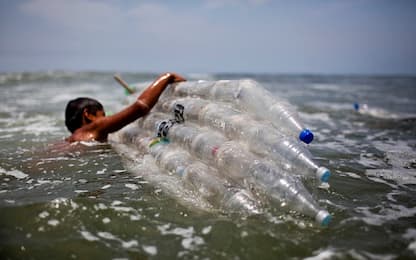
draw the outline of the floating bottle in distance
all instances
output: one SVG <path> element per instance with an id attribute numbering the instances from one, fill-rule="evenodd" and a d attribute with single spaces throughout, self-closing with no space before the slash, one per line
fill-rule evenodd
<path id="1" fill-rule="evenodd" d="M 241 110 L 250 112 L 256 115 L 257 117 L 271 121 L 275 127 L 284 131 L 298 139 L 308 144 L 312 142 L 313 138 L 313 133 L 302 124 L 296 111 L 291 105 L 284 101 L 276 98 L 268 91 L 255 81 L 251 80 L 222 80 L 215 82 L 199 82 L 195 83 L 189 82 L 179 83 L 173 86 L 169 93 L 181 96 L 198 96 L 213 100 L 218 100 L 226 102 L 232 102 L 238 106 Z"/>
<path id="2" fill-rule="evenodd" d="M 384 119 L 404 119 L 408 116 L 409 116 L 410 119 L 412 116 L 403 114 L 401 115 L 394 113 L 391 111 L 386 110 L 382 108 L 375 107 L 369 106 L 369 105 L 365 103 L 361 104 L 357 102 L 353 104 L 354 110 L 360 114 L 374 117 Z"/>
<path id="3" fill-rule="evenodd" d="M 225 176 L 234 180 L 242 185 L 247 185 L 247 181 L 254 185 L 258 185 L 264 192 L 280 202 L 284 201 L 292 208 L 304 214 L 313 218 L 320 224 L 326 226 L 329 222 L 331 217 L 328 212 L 320 208 L 309 193 L 307 189 L 294 176 L 283 171 L 271 163 L 260 159 L 245 150 L 238 142 L 232 141 L 224 141 L 224 138 L 219 138 L 220 134 L 213 134 L 212 130 L 207 131 L 187 123 L 186 125 L 182 124 L 175 124 L 168 132 L 168 138 L 173 142 L 191 150 L 188 151 L 201 159 L 211 161 L 215 164 L 219 172 L 224 172 Z M 168 115 L 157 113 L 152 113 L 142 121 L 142 126 L 147 127 L 157 125 L 162 118 L 166 118 Z M 185 144 L 183 132 L 188 132 L 187 139 L 188 144 Z"/>
<path id="4" fill-rule="evenodd" d="M 307 148 L 294 140 L 278 132 L 272 127 L 260 121 L 254 121 L 251 117 L 236 110 L 224 104 L 218 103 L 213 103 L 207 100 L 196 98 L 179 98 L 174 100 L 163 101 L 159 103 L 158 107 L 166 112 L 171 111 L 178 103 L 184 107 L 184 113 L 185 121 L 190 121 L 209 126 L 221 132 L 230 139 L 238 139 L 247 143 L 250 150 L 255 153 L 269 157 L 279 166 L 286 167 L 308 176 L 312 176 L 321 182 L 329 182 L 330 172 L 327 168 L 319 166 L 313 161 L 312 156 Z"/>
<path id="5" fill-rule="evenodd" d="M 368 105 L 366 104 L 361 104 L 357 102 L 356 101 L 353 105 L 355 111 L 360 112 L 364 110 L 364 111 L 368 110 Z"/>
<path id="6" fill-rule="evenodd" d="M 258 214 L 262 211 L 260 205 L 250 192 L 240 187 L 226 182 L 218 177 L 217 170 L 206 165 L 199 161 L 195 161 L 189 153 L 184 150 L 169 144 L 162 138 L 145 138 L 138 135 L 134 141 L 136 145 L 150 153 L 155 159 L 157 163 L 161 168 L 170 172 L 181 178 L 184 182 L 202 197 L 210 203 L 227 211 L 237 211 L 248 215 Z"/>

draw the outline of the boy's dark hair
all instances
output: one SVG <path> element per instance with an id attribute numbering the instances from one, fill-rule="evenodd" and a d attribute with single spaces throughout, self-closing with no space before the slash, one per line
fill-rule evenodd
<path id="1" fill-rule="evenodd" d="M 88 112 L 95 115 L 98 110 L 103 110 L 103 105 L 96 100 L 89 98 L 81 97 L 76 99 L 69 101 L 66 107 L 65 114 L 65 124 L 70 132 L 72 133 L 76 130 L 82 126 L 83 120 L 83 112 L 86 108 Z"/>

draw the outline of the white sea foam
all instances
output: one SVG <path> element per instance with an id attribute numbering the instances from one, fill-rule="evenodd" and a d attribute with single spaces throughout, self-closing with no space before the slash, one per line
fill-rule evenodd
<path id="1" fill-rule="evenodd" d="M 406 239 L 410 240 L 410 242 L 407 248 L 415 254 L 416 254 L 416 229 L 414 228 L 408 228 L 403 236 Z"/>
<path id="2" fill-rule="evenodd" d="M 319 109 L 320 110 L 338 111 L 343 110 L 349 110 L 353 111 L 353 104 L 349 103 L 336 103 L 332 102 L 318 101 L 314 100 L 312 101 L 308 101 L 305 103 L 309 106 L 315 107 Z"/>
<path id="3" fill-rule="evenodd" d="M 326 249 L 321 249 L 317 251 L 314 252 L 315 256 L 304 258 L 304 260 L 319 260 L 342 259 L 368 259 L 387 260 L 391 260 L 396 258 L 396 256 L 391 254 L 387 254 L 383 255 L 379 254 L 374 254 L 364 251 L 358 251 L 354 249 L 347 250 L 346 252 L 341 252 L 334 248 L 330 248 Z"/>
<path id="4" fill-rule="evenodd" d="M 377 169 L 370 169 L 366 170 L 366 175 L 371 179 L 378 182 L 394 181 L 396 183 L 400 185 L 412 184 L 416 184 L 416 171 L 412 169 L 412 165 L 416 163 L 416 152 L 405 142 L 401 141 L 397 141 L 393 143 L 374 141 L 373 144 L 376 148 L 384 152 L 385 160 L 391 167 L 386 168 L 385 162 L 377 159 L 371 159 L 373 162 L 378 160 L 378 164 L 367 164 Z"/>
<path id="5" fill-rule="evenodd" d="M 365 173 L 369 179 L 370 179 L 377 182 L 384 183 L 390 186 L 395 187 L 397 186 L 393 185 L 392 185 L 386 182 L 387 181 L 393 181 L 398 184 L 402 185 L 407 184 L 416 184 L 416 177 L 415 172 L 414 170 L 402 169 L 370 169 L 365 171 Z"/>
<path id="6" fill-rule="evenodd" d="M 139 189 L 139 186 L 135 184 L 129 183 L 124 185 L 126 186 L 125 187 L 129 188 L 130 189 L 135 190 Z"/>
<path id="7" fill-rule="evenodd" d="M 10 171 L 3 169 L 5 168 L 0 167 L 0 175 L 2 175 L 2 174 L 15 177 L 17 179 L 24 179 L 28 177 L 29 175 L 22 172 L 23 171 L 17 170 L 8 170 Z"/>
<path id="8" fill-rule="evenodd" d="M 412 217 L 416 215 L 416 207 L 408 208 L 402 205 L 391 204 L 388 206 L 377 206 L 376 208 L 366 207 L 358 207 L 354 210 L 364 215 L 363 217 L 358 217 L 355 219 L 360 219 L 369 225 L 380 226 L 386 223 L 394 220 L 398 220 L 399 218 L 408 217 Z M 375 209 L 379 212 L 374 213 Z"/>
<path id="9" fill-rule="evenodd" d="M 48 180 L 42 179 L 38 179 L 36 180 L 37 184 L 36 182 L 35 186 L 38 186 L 46 184 L 59 184 L 63 182 L 64 181 L 58 180 Z"/>
<path id="10" fill-rule="evenodd" d="M 45 218 L 49 216 L 50 214 L 46 211 L 44 211 L 38 214 L 40 215 L 37 215 L 41 218 Z"/>
<path id="11" fill-rule="evenodd" d="M 352 150 L 347 146 L 345 141 L 335 140 L 337 141 L 326 141 L 325 145 L 317 144 L 314 143 L 314 147 L 319 148 L 325 149 L 331 151 L 329 150 L 333 150 L 339 153 L 351 154 L 352 152 Z M 343 137 L 338 138 L 337 136 L 337 139 L 343 139 Z M 353 146 L 352 144 L 351 146 Z"/>
<path id="12" fill-rule="evenodd" d="M 155 246 L 151 246 L 143 245 L 142 247 L 144 251 L 150 255 L 152 255 L 152 256 L 157 254 L 157 247 Z"/>
<path id="13" fill-rule="evenodd" d="M 101 203 L 94 205 L 94 209 L 97 210 L 105 210 L 109 208 L 105 205 L 106 204 Z"/>
<path id="14" fill-rule="evenodd" d="M 135 221 L 137 221 L 141 219 L 142 218 L 141 215 L 130 215 L 130 220 Z"/>
<path id="15" fill-rule="evenodd" d="M 343 172 L 338 175 L 343 176 L 347 176 L 351 178 L 358 179 L 359 179 L 362 177 L 358 175 L 358 174 L 350 172 Z"/>
<path id="16" fill-rule="evenodd" d="M 409 228 L 405 231 L 407 232 L 403 235 L 404 238 L 409 239 L 416 240 L 416 228 Z"/>
<path id="17" fill-rule="evenodd" d="M 55 226 L 56 226 L 60 223 L 59 220 L 53 219 L 47 221 L 48 225 Z"/>
<path id="18" fill-rule="evenodd" d="M 363 254 L 366 259 L 385 260 L 390 260 L 397 259 L 397 256 L 392 254 L 385 254 L 383 255 L 379 254 L 375 254 L 367 252 L 362 252 L 362 255 L 360 254 L 355 254 L 357 257 L 354 259 L 359 259 L 364 257 L 362 256 Z M 354 254 L 351 254 L 353 257 L 354 257 Z"/>
<path id="19" fill-rule="evenodd" d="M 26 118 L 24 114 L 15 115 L 15 117 L 10 119 L 10 126 L 6 128 L 0 130 L 0 132 L 13 133 L 17 133 L 32 134 L 38 136 L 44 134 L 52 134 L 61 132 L 61 128 L 57 126 L 56 119 L 52 117 L 44 115 L 37 115 L 30 117 Z"/>
<path id="20" fill-rule="evenodd" d="M 104 186 L 100 188 L 103 189 L 107 189 L 111 187 L 111 185 L 110 184 L 106 184 L 108 185 L 104 185 Z"/>
<path id="21" fill-rule="evenodd" d="M 308 119 L 308 121 L 312 122 L 314 123 L 310 125 L 327 125 L 332 129 L 336 129 L 337 127 L 336 123 L 331 119 L 328 113 L 312 113 L 314 114 L 310 114 L 303 116 Z"/>
<path id="22" fill-rule="evenodd" d="M 370 169 L 379 168 L 384 168 L 386 167 L 386 163 L 382 160 L 374 156 L 374 154 L 370 153 L 361 153 L 360 156 L 360 158 L 358 162 L 363 166 L 367 168 L 372 168 Z"/>
<path id="23" fill-rule="evenodd" d="M 116 240 L 117 238 L 112 234 L 108 232 L 98 232 L 97 235 L 102 238 L 112 240 Z"/>
<path id="24" fill-rule="evenodd" d="M 90 232 L 86 231 L 82 231 L 80 232 L 81 234 L 84 238 L 85 239 L 89 241 L 96 241 L 100 240 L 99 238 L 91 234 Z"/>
<path id="25" fill-rule="evenodd" d="M 210 233 L 212 229 L 212 226 L 208 226 L 202 229 L 202 234 L 204 234 L 205 235 Z"/>
<path id="26" fill-rule="evenodd" d="M 50 207 L 56 209 L 60 208 L 61 207 L 67 207 L 68 211 L 68 213 L 70 213 L 79 208 L 79 205 L 71 199 L 63 198 L 55 198 L 57 199 L 53 199 L 50 203 Z"/>
<path id="27" fill-rule="evenodd" d="M 204 244 L 204 240 L 202 237 L 194 235 L 195 231 L 193 227 L 183 228 L 174 228 L 170 230 L 169 231 L 170 226 L 169 224 L 165 224 L 167 225 L 158 226 L 158 230 L 160 231 L 162 235 L 166 235 L 171 234 L 177 235 L 183 237 L 183 238 L 181 243 L 184 248 L 190 250 L 194 250 L 200 245 Z"/>
<path id="28" fill-rule="evenodd" d="M 8 139 L 14 136 L 13 134 L 4 134 L 6 135 L 2 135 L 1 134 L 0 139 Z"/>
<path id="29" fill-rule="evenodd" d="M 95 141 L 81 141 L 80 142 L 76 142 L 72 143 L 74 145 L 78 144 L 78 143 L 88 147 L 102 146 L 107 144 L 101 142 Z"/>
<path id="30" fill-rule="evenodd" d="M 112 206 L 116 206 L 121 205 L 124 203 L 118 200 L 116 200 L 112 202 L 111 205 Z"/>
<path id="31" fill-rule="evenodd" d="M 360 109 L 359 107 L 358 113 L 365 115 L 367 115 L 378 118 L 387 119 L 394 119 L 401 118 L 401 116 L 397 114 L 386 110 L 381 108 L 375 107 L 370 107 L 366 104 L 360 104 Z"/>
<path id="32" fill-rule="evenodd" d="M 130 212 L 135 211 L 135 209 L 131 207 L 116 206 L 112 206 L 110 207 L 116 211 L 123 212 Z"/>
<path id="33" fill-rule="evenodd" d="M 128 248 L 137 247 L 139 245 L 137 240 L 132 240 L 128 241 L 121 241 L 123 249 L 124 248 Z"/>
<path id="34" fill-rule="evenodd" d="M 305 260 L 323 260 L 330 259 L 336 256 L 336 254 L 334 250 L 332 249 L 324 249 L 326 250 L 322 250 L 315 252 L 313 252 L 317 255 L 305 258 L 303 259 Z"/>
<path id="35" fill-rule="evenodd" d="M 188 237 L 183 239 L 181 243 L 184 248 L 190 250 L 195 250 L 199 245 L 203 245 L 204 244 L 204 240 L 203 238 L 198 236 L 193 236 L 195 237 Z"/>
<path id="36" fill-rule="evenodd" d="M 89 190 L 74 190 L 75 193 L 85 193 L 89 192 Z"/>
<path id="37" fill-rule="evenodd" d="M 97 171 L 96 174 L 99 175 L 104 174 L 107 170 L 105 167 L 104 169 Z"/>
<path id="38" fill-rule="evenodd" d="M 137 247 L 139 244 L 137 240 L 133 240 L 125 241 L 121 239 L 109 232 L 98 232 L 97 235 L 102 238 L 105 239 L 109 240 L 113 240 L 117 241 L 121 243 L 122 247 L 128 249 L 133 247 Z"/>

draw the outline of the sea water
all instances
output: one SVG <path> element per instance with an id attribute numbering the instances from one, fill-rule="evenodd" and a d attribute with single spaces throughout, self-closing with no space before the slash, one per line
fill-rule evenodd
<path id="1" fill-rule="evenodd" d="M 112 79 L 113 73 L 97 72 L 0 73 L 0 259 L 45 259 L 147 259 L 282 259 L 286 258 L 307 259 L 345 258 L 350 259 L 416 258 L 416 77 L 382 76 L 261 75 L 249 74 L 185 75 L 191 80 L 211 80 L 253 78 L 275 95 L 287 100 L 297 108 L 301 118 L 315 134 L 314 142 L 308 146 L 317 162 L 331 169 L 332 174 L 329 186 L 317 189 L 312 185 L 307 186 L 312 194 L 334 217 L 330 227 L 321 228 L 308 218 L 273 207 L 263 214 L 248 217 L 201 210 L 196 205 L 180 203 L 160 186 L 143 178 L 145 173 L 127 171 L 122 158 L 109 144 L 81 143 L 68 146 L 62 140 L 69 135 L 64 125 L 64 110 L 68 100 L 81 96 L 93 97 L 101 101 L 109 114 L 123 108 L 125 98 L 123 91 Z M 123 78 L 130 83 L 154 80 L 156 74 L 124 73 Z M 366 104 L 366 110 L 356 111 L 353 103 Z"/>

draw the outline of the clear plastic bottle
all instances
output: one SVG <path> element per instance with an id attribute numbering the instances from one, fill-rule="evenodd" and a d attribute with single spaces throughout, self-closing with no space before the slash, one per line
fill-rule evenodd
<path id="1" fill-rule="evenodd" d="M 242 147 L 238 142 L 232 141 L 225 141 L 218 138 L 219 134 L 213 134 L 212 130 L 205 131 L 195 126 L 180 124 L 176 124 L 168 131 L 168 136 L 171 141 L 180 145 L 182 138 L 181 132 L 198 133 L 188 138 L 193 139 L 189 152 L 203 159 L 214 162 L 219 172 L 223 171 L 226 172 L 226 176 L 238 182 L 242 185 L 246 185 L 247 181 L 258 186 L 273 198 L 281 202 L 285 202 L 293 208 L 306 215 L 313 217 L 319 224 L 326 226 L 330 221 L 331 217 L 329 213 L 319 207 L 305 187 L 292 175 L 288 174 L 271 163 L 260 159 Z M 149 122 L 142 125 L 157 125 L 159 116 L 163 118 L 163 115 L 153 113 L 144 120 Z M 190 130 L 190 128 L 195 128 L 195 130 Z M 183 147 L 189 147 L 187 144 Z"/>
<path id="2" fill-rule="evenodd" d="M 197 96 L 202 97 L 206 97 L 206 98 L 210 97 L 212 88 L 217 83 L 214 81 L 208 81 L 200 80 L 198 81 L 186 81 L 179 84 L 171 85 L 173 86 L 167 90 L 169 91 L 165 94 L 168 95 L 184 95 L 193 97 Z"/>
<path id="3" fill-rule="evenodd" d="M 188 152 L 167 142 L 162 138 L 156 141 L 151 138 L 144 138 L 139 135 L 135 138 L 135 144 L 150 153 L 155 159 L 157 164 L 163 169 L 179 177 L 190 187 L 215 207 L 219 207 L 226 211 L 238 212 L 247 215 L 259 214 L 262 210 L 260 205 L 250 192 L 231 183 L 225 181 L 219 177 L 216 169 L 208 166 L 199 161 L 195 160 Z"/>
<path id="4" fill-rule="evenodd" d="M 217 174 L 213 174 L 212 168 L 208 168 L 205 164 L 199 163 L 192 163 L 186 167 L 184 178 L 187 183 L 191 184 L 194 189 L 205 195 L 208 201 L 217 205 L 219 204 L 224 209 L 228 211 L 241 212 L 250 215 L 262 213 L 262 209 L 260 204 L 248 190 L 238 187 L 235 185 L 228 185 L 226 181 L 220 178 Z"/>
<path id="5" fill-rule="evenodd" d="M 143 178 L 152 185 L 159 187 L 167 194 L 175 199 L 183 205 L 202 210 L 208 210 L 212 209 L 212 205 L 205 200 L 202 196 L 196 196 L 196 194 L 192 188 L 188 188 L 185 184 L 182 179 L 175 175 L 168 175 L 164 170 L 159 168 L 154 159 L 153 156 L 144 153 L 144 151 L 131 146 L 132 143 L 123 143 L 124 138 L 119 138 L 120 136 L 114 134 L 109 136 L 109 140 L 112 142 L 112 146 L 123 159 L 123 164 L 130 172 Z M 123 129 L 121 134 L 122 135 L 125 129 Z"/>
<path id="6" fill-rule="evenodd" d="M 288 174 L 281 169 L 275 167 L 271 164 L 260 160 L 256 160 L 250 157 L 241 147 L 231 142 L 223 144 L 218 150 L 217 155 L 217 163 L 219 168 L 224 168 L 230 171 L 234 171 L 239 170 L 244 176 L 253 178 L 261 187 L 264 190 L 275 200 L 286 203 L 293 209 L 308 216 L 313 217 L 321 226 L 326 226 L 330 223 L 332 216 L 325 210 L 320 208 L 319 206 L 299 180 Z M 242 156 L 246 157 L 242 161 Z"/>
<path id="7" fill-rule="evenodd" d="M 197 96 L 218 101 L 231 102 L 239 107 L 238 108 L 256 115 L 257 117 L 271 121 L 275 127 L 300 140 L 308 144 L 313 141 L 313 133 L 303 125 L 295 109 L 287 102 L 274 96 L 255 81 L 248 79 L 246 80 L 221 80 L 213 83 L 211 82 L 191 82 L 181 83 L 174 85 L 167 95 L 188 96 Z"/>
<path id="8" fill-rule="evenodd" d="M 174 100 L 169 100 L 161 103 L 160 108 L 166 112 L 171 111 L 175 105 L 180 104 L 185 107 L 184 114 L 185 120 L 199 123 L 213 128 L 221 132 L 230 139 L 238 139 L 247 143 L 251 151 L 260 155 L 269 157 L 277 164 L 282 167 L 286 167 L 291 170 L 303 175 L 312 176 L 320 182 L 328 182 L 330 176 L 330 172 L 327 168 L 319 166 L 313 161 L 313 157 L 305 146 L 291 138 L 284 135 L 276 131 L 269 125 L 261 121 L 255 121 L 250 116 L 221 103 L 213 103 L 204 99 L 194 98 L 181 98 Z"/>

